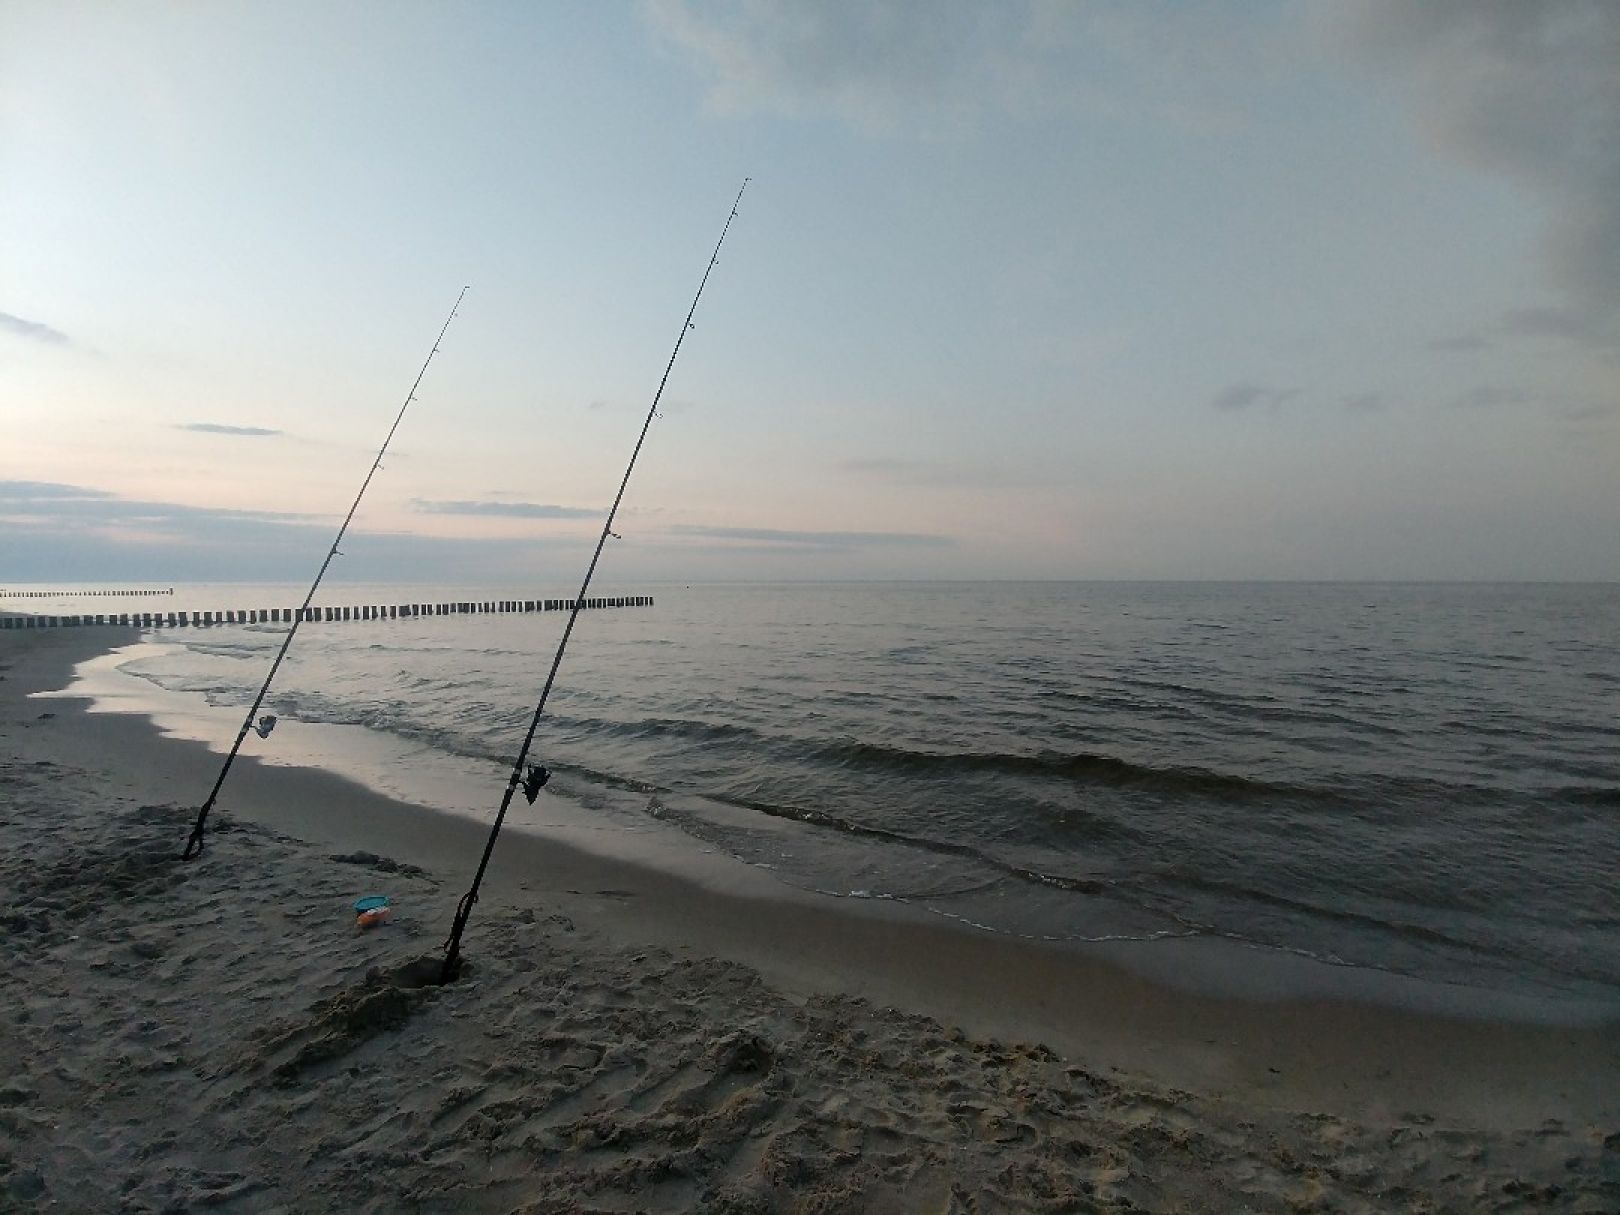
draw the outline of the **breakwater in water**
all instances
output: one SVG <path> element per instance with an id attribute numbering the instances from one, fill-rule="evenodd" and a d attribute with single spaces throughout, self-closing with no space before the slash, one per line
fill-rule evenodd
<path id="1" fill-rule="evenodd" d="M 0 588 L 0 599 L 18 598 L 23 599 L 33 599 L 75 597 L 102 598 L 113 597 L 139 597 L 172 596 L 174 592 L 173 587 L 165 589 L 108 589 L 61 591 L 53 590 L 12 590 Z"/>
<path id="2" fill-rule="evenodd" d="M 192 611 L 13 615 L 0 617 L 0 629 L 102 626 L 164 628 L 292 622 L 300 615 L 297 607 Z M 574 599 L 497 599 L 442 602 L 312 606 L 301 610 L 305 622 L 349 622 L 469 614 L 569 611 L 576 605 Z M 654 606 L 653 596 L 588 597 L 577 602 L 583 610 Z"/>

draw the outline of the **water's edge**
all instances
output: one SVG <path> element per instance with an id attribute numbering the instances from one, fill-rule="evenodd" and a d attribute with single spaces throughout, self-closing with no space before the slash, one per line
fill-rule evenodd
<path id="1" fill-rule="evenodd" d="M 1152 931 L 1063 938 L 1007 932 L 917 900 L 808 888 L 785 881 L 767 867 L 747 864 L 646 813 L 633 825 L 604 823 L 593 806 L 550 790 L 531 809 L 514 802 L 513 830 L 561 839 L 583 850 L 673 874 L 723 892 L 787 901 L 835 899 L 866 915 L 894 916 L 927 922 L 948 921 L 963 932 L 1030 941 L 1107 960 L 1175 990 L 1270 1001 L 1330 1000 L 1386 1006 L 1454 1018 L 1579 1027 L 1620 1022 L 1620 1000 L 1525 994 L 1335 962 L 1222 935 Z M 488 823 L 506 780 L 506 766 L 435 750 L 366 726 L 283 720 L 271 738 L 279 747 L 260 744 L 249 752 L 269 765 L 319 768 L 395 800 Z M 145 640 L 80 663 L 66 689 L 37 695 L 85 699 L 90 713 L 127 713 L 145 717 L 165 736 L 201 742 L 222 756 L 241 721 L 240 709 L 211 705 L 202 694 L 168 690 L 123 669 L 153 644 Z"/>

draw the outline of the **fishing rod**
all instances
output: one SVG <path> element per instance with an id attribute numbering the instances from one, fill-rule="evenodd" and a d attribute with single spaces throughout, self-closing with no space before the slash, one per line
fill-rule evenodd
<path id="1" fill-rule="evenodd" d="M 464 286 L 450 312 L 382 444 L 335 538 L 287 632 L 267 675 L 252 704 L 206 800 L 201 806 L 181 859 L 189 861 L 203 852 L 205 823 L 250 728 L 256 730 L 262 738 L 268 736 L 275 723 L 275 717 L 268 715 L 255 726 L 255 717 L 325 574 L 333 559 L 340 554 L 338 548 L 355 513 L 430 365 L 469 287 Z"/>
<path id="2" fill-rule="evenodd" d="M 751 178 L 745 177 L 712 253 L 656 391 L 597 542 L 579 592 L 570 607 L 570 613 L 521 746 L 516 757 L 503 796 L 470 887 L 458 905 L 450 935 L 445 944 L 445 956 L 440 975 L 440 984 L 451 982 L 459 967 L 460 943 L 497 840 L 513 798 L 520 787 L 531 805 L 551 774 L 543 765 L 526 766 L 537 729 L 564 655 L 607 540 L 616 534 L 611 529 L 638 457 L 687 334 L 693 329 L 693 317 L 733 221 L 737 218 L 739 201 Z"/>

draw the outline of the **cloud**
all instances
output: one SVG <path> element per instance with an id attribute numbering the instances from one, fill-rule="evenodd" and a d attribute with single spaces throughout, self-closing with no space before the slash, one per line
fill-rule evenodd
<path id="1" fill-rule="evenodd" d="M 1500 322 L 1500 331 L 1505 335 L 1519 337 L 1549 337 L 1562 339 L 1578 344 L 1600 346 L 1613 344 L 1614 337 L 1603 333 L 1591 317 L 1571 308 L 1516 308 L 1505 313 Z"/>
<path id="2" fill-rule="evenodd" d="M 1438 339 L 1428 343 L 1428 348 L 1435 351 L 1456 352 L 1466 352 L 1479 351 L 1493 348 L 1495 344 L 1481 333 L 1471 333 L 1448 338 Z"/>
<path id="3" fill-rule="evenodd" d="M 1563 413 L 1564 420 L 1574 422 L 1588 422 L 1620 416 L 1620 402 L 1583 401 L 1585 402 L 1573 402 L 1566 407 Z"/>
<path id="4" fill-rule="evenodd" d="M 1455 406 L 1466 408 L 1493 408 L 1528 404 L 1533 398 L 1524 389 L 1496 386 L 1480 386 L 1457 395 L 1453 402 Z"/>
<path id="5" fill-rule="evenodd" d="M 18 336 L 54 345 L 71 345 L 72 341 L 66 334 L 42 322 L 33 321 L 4 312 L 0 312 L 0 330 L 8 331 Z"/>
<path id="6" fill-rule="evenodd" d="M 90 487 L 26 481 L 0 481 L 0 550 L 6 554 L 6 577 L 14 581 L 164 579 L 170 581 L 300 581 L 312 575 L 333 536 L 334 517 L 270 511 L 216 509 L 124 498 Z M 508 577 L 557 555 L 568 555 L 570 578 L 578 543 L 570 538 L 540 540 L 443 538 L 350 529 L 342 546 L 340 567 L 343 578 L 376 581 L 440 581 Z"/>
<path id="7" fill-rule="evenodd" d="M 1449 403 L 1453 408 L 1482 410 L 1506 408 L 1533 407 L 1544 410 L 1551 416 L 1573 421 L 1591 421 L 1604 419 L 1614 414 L 1620 406 L 1620 399 L 1612 395 L 1553 392 L 1502 385 L 1480 385 L 1453 396 Z"/>
<path id="8" fill-rule="evenodd" d="M 258 536 L 251 542 L 220 544 L 215 536 L 200 542 L 192 536 L 140 537 L 115 536 L 87 530 L 64 533 L 42 529 L 36 532 L 10 527 L 0 518 L 0 541 L 7 553 L 7 578 L 14 582 L 161 581 L 165 583 L 239 581 L 306 585 L 318 566 L 329 539 L 311 535 L 307 529 L 286 529 L 285 536 Z M 461 584 L 494 587 L 510 581 L 533 587 L 539 578 L 563 591 L 577 587 L 578 546 L 550 540 L 444 539 L 403 534 L 350 531 L 332 573 L 350 582 Z M 323 593 L 339 603 L 347 598 L 330 577 Z M 210 607 L 205 601 L 191 606 Z"/>
<path id="9" fill-rule="evenodd" d="M 675 525 L 669 530 L 673 534 L 700 538 L 759 543 L 776 546 L 827 549 L 887 548 L 902 547 L 947 547 L 957 544 L 953 537 L 920 533 L 805 531 L 736 527 L 723 527 L 692 525 Z"/>
<path id="10" fill-rule="evenodd" d="M 279 526 L 302 526 L 326 520 L 331 516 L 294 512 L 264 511 L 211 508 L 126 498 L 97 489 L 66 484 L 23 481 L 0 481 L 0 513 L 14 519 L 58 525 L 138 526 L 149 530 L 199 523 L 222 526 L 274 523 Z"/>
<path id="11" fill-rule="evenodd" d="M 1503 333 L 1526 336 L 1551 336 L 1579 340 L 1590 335 L 1591 328 L 1588 322 L 1568 308 L 1516 308 L 1505 313 L 1500 323 Z"/>
<path id="12" fill-rule="evenodd" d="M 1257 405 L 1276 407 L 1298 396 L 1299 389 L 1281 389 L 1250 382 L 1239 382 L 1225 388 L 1215 395 L 1211 403 L 1215 408 L 1230 411 L 1240 411 Z"/>
<path id="13" fill-rule="evenodd" d="M 1436 146 L 1462 161 L 1517 181 L 1539 196 L 1547 212 L 1543 249 L 1551 280 L 1568 294 L 1577 330 L 1614 330 L 1620 319 L 1620 127 L 1620 5 L 1602 0 L 1364 0 L 1357 5 L 1329 7 L 1336 35 L 1352 54 L 1394 76 L 1405 87 L 1419 125 Z"/>
<path id="14" fill-rule="evenodd" d="M 725 109 L 765 108 L 795 113 L 826 109 L 864 126 L 886 126 L 920 94 L 940 96 L 948 83 L 983 74 L 984 58 L 978 49 L 992 44 L 999 26 L 1022 25 L 1028 18 L 1011 7 L 1002 9 L 956 0 L 936 0 L 924 10 L 906 0 L 866 0 L 783 6 L 764 0 L 734 0 L 728 3 L 690 3 L 683 0 L 653 0 L 646 9 L 655 29 L 673 45 L 696 60 L 710 78 L 714 103 Z"/>
<path id="15" fill-rule="evenodd" d="M 1374 392 L 1367 392 L 1346 397 L 1342 403 L 1345 409 L 1358 412 L 1364 412 L 1375 411 L 1383 408 L 1386 402 L 1382 394 Z"/>
<path id="16" fill-rule="evenodd" d="M 834 466 L 839 473 L 869 481 L 910 488 L 985 489 L 1027 489 L 1037 485 L 1070 484 L 1073 471 L 1066 468 L 1057 473 L 1028 465 L 1007 466 L 961 461 L 938 461 L 875 457 L 859 457 L 839 461 Z"/>
<path id="17" fill-rule="evenodd" d="M 0 547 L 7 555 L 8 576 L 21 580 L 51 578 L 97 579 L 153 577 L 173 578 L 280 577 L 300 565 L 312 565 L 328 538 L 330 517 L 287 512 L 221 509 L 121 497 L 95 488 L 62 484 L 12 481 L 0 483 Z"/>
<path id="18" fill-rule="evenodd" d="M 873 134 L 915 128 L 931 135 L 956 135 L 991 112 L 1021 116 L 1059 111 L 1100 114 L 1126 122 L 1161 118 L 1205 129 L 1231 127 L 1233 85 L 1281 62 L 1276 26 L 1233 6 L 1205 12 L 1184 5 L 1071 3 L 1060 0 L 827 0 L 790 6 L 770 0 L 647 0 L 642 9 L 653 32 L 708 78 L 711 105 L 726 112 L 767 111 L 801 117 L 833 116 Z"/>
<path id="19" fill-rule="evenodd" d="M 276 436 L 283 434 L 281 430 L 255 427 L 249 427 L 203 422 L 178 424 L 175 429 L 204 433 L 253 437 Z"/>
<path id="20" fill-rule="evenodd" d="M 572 508 L 556 505 L 516 501 L 453 501 L 412 499 L 411 508 L 420 513 L 446 515 L 500 517 L 539 519 L 569 519 L 600 518 L 605 513 L 599 509 Z"/>
<path id="21" fill-rule="evenodd" d="M 98 489 L 56 483 L 0 481 L 0 551 L 6 554 L 6 577 L 15 582 L 72 581 L 240 581 L 301 583 L 313 574 L 332 539 L 334 518 L 263 511 L 221 510 L 123 498 Z M 638 575 L 689 579 L 712 560 L 711 575 L 734 576 L 740 568 L 772 568 L 786 575 L 844 576 L 862 570 L 862 558 L 879 562 L 886 577 L 903 555 L 923 556 L 957 546 L 954 537 L 911 533 L 815 531 L 679 526 L 661 534 L 671 541 L 625 551 Z M 590 539 L 567 535 L 513 538 L 456 538 L 351 529 L 334 572 L 350 582 L 498 584 L 510 578 L 571 589 L 590 549 Z"/>
<path id="22" fill-rule="evenodd" d="M 1612 328 L 1607 329 L 1589 313 L 1571 307 L 1528 307 L 1507 310 L 1494 322 L 1475 332 L 1430 342 L 1429 349 L 1443 351 L 1475 351 L 1495 348 L 1507 341 L 1546 339 L 1566 341 L 1574 345 L 1599 350 L 1620 348 L 1620 333 Z"/>
<path id="23" fill-rule="evenodd" d="M 0 504 L 31 502 L 58 499 L 86 499 L 97 498 L 106 499 L 115 496 L 105 491 L 60 483 L 9 480 L 0 482 Z"/>

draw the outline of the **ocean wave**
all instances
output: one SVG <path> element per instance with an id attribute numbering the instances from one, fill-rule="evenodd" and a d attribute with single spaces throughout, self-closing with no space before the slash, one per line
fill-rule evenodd
<path id="1" fill-rule="evenodd" d="M 1328 906 L 1318 902 L 1263 889 L 1253 884 L 1230 881 L 1192 870 L 1185 866 L 1169 866 L 1148 876 L 1151 882 L 1220 895 L 1239 903 L 1259 903 L 1313 918 L 1378 930 L 1420 941 L 1462 949 L 1477 950 L 1479 946 L 1463 937 L 1421 924 L 1394 920 L 1387 915 Z"/>
<path id="2" fill-rule="evenodd" d="M 1620 807 L 1620 786 L 1571 785 L 1559 787 L 1551 792 L 1553 796 L 1584 805 L 1611 807 Z"/>
<path id="3" fill-rule="evenodd" d="M 1438 949 L 1454 957 L 1466 956 L 1481 964 L 1500 969 L 1531 968 L 1570 979 L 1590 980 L 1611 984 L 1617 979 L 1609 959 L 1589 957 L 1585 952 L 1551 951 L 1539 935 L 1516 942 L 1510 934 L 1495 933 L 1486 941 L 1458 929 L 1450 930 L 1391 915 L 1388 911 L 1357 910 L 1346 906 L 1334 906 L 1261 888 L 1253 884 L 1233 882 L 1178 866 L 1153 874 L 1154 881 L 1220 895 L 1239 906 L 1259 904 L 1269 906 L 1319 922 L 1337 924 L 1369 933 L 1371 937 L 1389 936 Z M 1246 933 L 1221 932 L 1270 947 L 1274 943 Z M 1350 963 L 1368 967 L 1377 948 L 1373 945 L 1365 958 Z M 1214 918 L 1225 918 L 1216 911 Z"/>
<path id="4" fill-rule="evenodd" d="M 1084 894 L 1103 895 L 1114 891 L 1118 885 L 1115 879 L 1101 876 L 1079 876 L 1050 873 L 1005 859 L 975 845 L 920 835 L 882 826 L 860 822 L 819 809 L 771 803 L 750 799 L 715 797 L 714 801 L 750 810 L 765 816 L 889 844 L 896 844 L 926 852 L 970 860 L 998 873 L 1036 884 Z M 1116 833 L 1116 828 L 1098 818 L 1093 823 L 1097 837 Z M 659 802 L 660 817 L 678 820 L 686 816 L 672 814 L 669 806 Z"/>
<path id="5" fill-rule="evenodd" d="M 1111 789 L 1152 792 L 1217 795 L 1233 799 L 1321 797 L 1322 791 L 1195 767 L 1165 767 L 1136 762 L 1097 752 L 1044 750 L 1032 753 L 989 751 L 934 752 L 853 740 L 807 747 L 817 758 L 837 768 L 851 766 L 944 777 L 956 774 L 1025 775 L 1058 778 Z"/>
<path id="6" fill-rule="evenodd" d="M 821 740 L 771 734 L 738 723 L 674 718 L 650 718 L 622 721 L 568 715 L 551 718 L 552 722 L 589 733 L 641 740 L 671 738 L 700 743 L 740 744 L 769 752 L 774 758 L 797 760 L 834 768 L 941 777 L 977 774 L 1046 777 L 1116 790 L 1218 796 L 1233 800 L 1284 798 L 1310 800 L 1336 796 L 1334 791 L 1272 781 L 1200 768 L 1149 765 L 1098 752 L 1045 750 L 1029 753 L 994 751 L 931 751 L 849 738 Z"/>
<path id="7" fill-rule="evenodd" d="M 195 641 L 188 639 L 187 648 L 198 654 L 211 657 L 221 657 L 241 660 L 248 659 L 264 659 L 270 652 L 267 646 L 241 644 L 222 640 Z"/>

